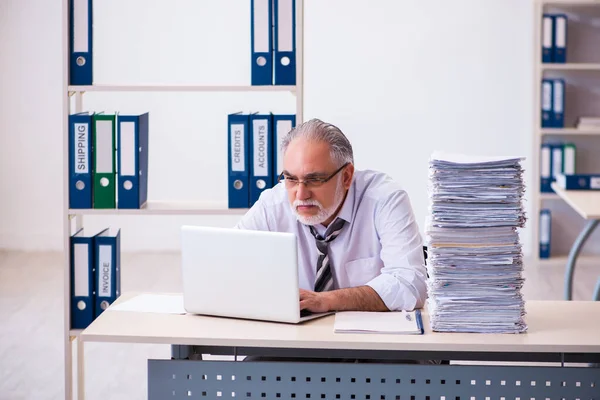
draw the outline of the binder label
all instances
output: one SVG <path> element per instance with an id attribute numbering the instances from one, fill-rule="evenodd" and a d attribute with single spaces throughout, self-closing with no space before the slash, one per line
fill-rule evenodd
<path id="1" fill-rule="evenodd" d="M 74 162 L 75 162 L 75 166 L 74 170 L 76 174 L 85 174 L 89 172 L 88 145 L 89 130 L 87 123 L 75 123 L 75 150 L 76 156 Z"/>
<path id="2" fill-rule="evenodd" d="M 73 41 L 73 51 L 87 53 L 89 49 L 88 48 L 88 0 L 74 0 L 73 7 L 74 11 L 73 26 L 74 24 Z"/>
<path id="3" fill-rule="evenodd" d="M 560 17 L 556 17 L 556 47 L 559 48 L 564 48 L 566 45 L 566 22 L 567 22 L 565 17 L 559 16 Z"/>
<path id="4" fill-rule="evenodd" d="M 268 120 L 253 120 L 254 158 L 254 169 L 253 176 L 269 176 L 268 167 L 268 142 L 267 138 L 268 128 Z"/>
<path id="5" fill-rule="evenodd" d="M 551 157 L 550 148 L 548 147 L 543 147 L 541 151 L 541 177 L 544 178 L 549 178 L 551 175 L 550 165 L 551 163 Z"/>
<path id="6" fill-rule="evenodd" d="M 563 167 L 563 173 L 566 175 L 571 175 L 575 174 L 575 148 L 572 146 L 565 146 L 564 148 L 564 152 L 563 156 L 564 160 Z"/>
<path id="7" fill-rule="evenodd" d="M 231 124 L 231 139 L 232 147 L 231 151 L 232 163 L 232 171 L 242 172 L 245 171 L 245 154 L 244 131 L 244 124 Z"/>
<path id="8" fill-rule="evenodd" d="M 563 111 L 563 93 L 564 87 L 562 82 L 560 81 L 555 81 L 554 84 L 554 111 L 557 113 L 562 113 Z"/>
<path id="9" fill-rule="evenodd" d="M 543 47 L 546 48 L 551 48 L 552 46 L 552 18 L 550 17 L 544 17 L 543 20 Z"/>
<path id="10" fill-rule="evenodd" d="M 276 135 L 277 157 L 277 173 L 283 172 L 283 154 L 281 151 L 280 146 L 283 141 L 284 137 L 292 130 L 292 120 L 278 120 L 276 124 Z"/>
<path id="11" fill-rule="evenodd" d="M 593 189 L 600 189 L 600 177 L 591 177 L 590 180 L 590 188 Z"/>
<path id="12" fill-rule="evenodd" d="M 541 229 L 540 230 L 540 243 L 545 244 L 551 243 L 550 242 L 550 219 L 551 217 L 549 213 L 545 212 L 544 211 L 541 215 L 540 220 Z"/>
<path id="13" fill-rule="evenodd" d="M 101 297 L 111 297 L 112 292 L 112 288 L 111 284 L 112 280 L 112 246 L 108 245 L 100 245 L 98 257 L 99 257 L 99 261 L 98 265 L 99 269 L 98 296 Z"/>
<path id="14" fill-rule="evenodd" d="M 551 99 L 552 88 L 550 82 L 544 82 L 543 84 L 542 97 L 542 109 L 545 111 L 551 111 L 551 107 L 552 97 Z"/>
<path id="15" fill-rule="evenodd" d="M 101 120 L 96 122 L 96 147 L 95 151 L 96 157 L 95 163 L 96 165 L 96 173 L 113 173 L 113 136 L 112 134 L 113 130 L 112 121 Z"/>
<path id="16" fill-rule="evenodd" d="M 272 49 L 269 49 L 269 31 L 271 24 L 269 18 L 269 0 L 254 0 L 254 6 L 253 10 L 254 16 L 254 38 L 253 49 L 255 53 L 267 53 Z"/>
<path id="17" fill-rule="evenodd" d="M 89 271 L 88 260 L 89 262 L 88 244 L 76 243 L 74 246 L 73 254 L 74 272 L 74 297 L 85 297 L 89 296 Z"/>
<path id="18" fill-rule="evenodd" d="M 136 176 L 135 163 L 136 152 L 135 145 L 135 122 L 120 122 L 120 144 L 121 170 L 121 176 Z"/>
<path id="19" fill-rule="evenodd" d="M 293 13 L 292 6 L 292 0 L 278 0 L 278 32 L 277 41 L 278 51 L 293 51 L 293 22 L 292 17 Z"/>
<path id="20" fill-rule="evenodd" d="M 558 147 L 553 150 L 552 167 L 553 171 L 552 172 L 552 177 L 556 178 L 557 175 L 562 174 L 562 169 L 563 163 L 562 161 L 563 151 L 562 147 Z"/>

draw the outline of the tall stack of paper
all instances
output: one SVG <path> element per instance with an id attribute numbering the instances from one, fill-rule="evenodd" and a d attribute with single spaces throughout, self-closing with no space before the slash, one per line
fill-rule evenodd
<path id="1" fill-rule="evenodd" d="M 522 175 L 521 158 L 479 157 L 439 153 L 434 153 L 430 158 L 429 186 L 430 208 L 426 232 L 428 249 L 428 306 L 431 326 L 434 331 L 449 332 L 515 333 L 526 331 L 524 303 L 521 291 L 524 281 L 522 274 L 522 251 L 517 227 L 523 227 L 526 219 L 522 202 L 524 187 Z"/>

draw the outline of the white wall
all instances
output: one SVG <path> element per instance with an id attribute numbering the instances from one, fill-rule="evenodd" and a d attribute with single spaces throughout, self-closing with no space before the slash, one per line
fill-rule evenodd
<path id="1" fill-rule="evenodd" d="M 35 1 L 1 0 L 0 5 L 0 248 L 43 248 L 62 249 L 62 148 L 61 126 L 62 122 L 61 85 L 61 1 Z"/>
<path id="2" fill-rule="evenodd" d="M 338 125 L 353 142 L 357 167 L 384 170 L 400 181 L 409 192 L 418 222 L 424 221 L 428 206 L 427 189 L 428 157 L 434 149 L 487 154 L 529 155 L 531 146 L 532 108 L 532 6 L 521 0 L 400 1 L 305 0 L 305 119 L 318 117 Z M 62 249 L 62 228 L 61 47 L 61 2 L 4 0 L 0 5 L 1 108 L 0 177 L 0 248 Z M 245 0 L 178 1 L 105 0 L 95 2 L 95 76 L 97 83 L 158 82 L 243 85 L 249 83 L 249 2 Z M 86 93 L 84 105 L 91 111 L 150 112 L 150 199 L 226 202 L 226 113 L 240 111 L 294 112 L 295 98 L 286 93 L 248 94 L 128 94 Z M 100 227 L 110 224 L 122 227 L 123 250 L 178 249 L 178 228 L 183 222 L 227 226 L 234 224 L 237 217 L 88 217 L 85 226 Z M 530 239 L 527 230 L 522 237 L 523 243 Z"/>
<path id="3" fill-rule="evenodd" d="M 384 170 L 403 183 L 410 195 L 417 219 L 422 225 L 427 213 L 428 158 L 434 149 L 479 154 L 528 155 L 531 147 L 532 105 L 532 20 L 533 10 L 530 2 L 497 0 L 465 0 L 448 2 L 448 1 L 407 2 L 393 1 L 368 3 L 352 1 L 350 6 L 342 1 L 312 2 L 306 17 L 311 23 L 307 33 L 306 59 L 315 60 L 306 66 L 306 79 L 310 84 L 306 98 L 306 115 L 319 115 L 328 120 L 337 121 L 354 145 L 358 167 Z M 530 240 L 528 231 L 521 236 L 524 243 Z"/>

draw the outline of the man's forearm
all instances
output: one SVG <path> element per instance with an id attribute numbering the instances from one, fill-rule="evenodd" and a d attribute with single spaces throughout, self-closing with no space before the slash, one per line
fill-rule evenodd
<path id="1" fill-rule="evenodd" d="M 329 308 L 329 310 L 336 311 L 388 311 L 387 307 L 375 290 L 369 286 L 361 286 L 359 287 L 341 289 L 322 293 L 327 296 L 326 297 Z"/>

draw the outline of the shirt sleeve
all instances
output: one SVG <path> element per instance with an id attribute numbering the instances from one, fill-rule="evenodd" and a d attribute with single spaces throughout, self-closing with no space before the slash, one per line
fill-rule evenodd
<path id="1" fill-rule="evenodd" d="M 380 257 L 384 264 L 380 274 L 366 284 L 377 292 L 389 310 L 410 310 L 423 307 L 427 296 L 426 276 L 427 276 L 423 252 L 423 242 L 413 212 L 408 195 L 405 191 L 398 190 L 380 204 L 375 215 L 375 222 L 381 245 Z"/>
<path id="2" fill-rule="evenodd" d="M 259 198 L 246 214 L 245 214 L 235 226 L 236 229 L 270 231 L 269 227 L 268 218 L 264 204 L 264 202 Z"/>

